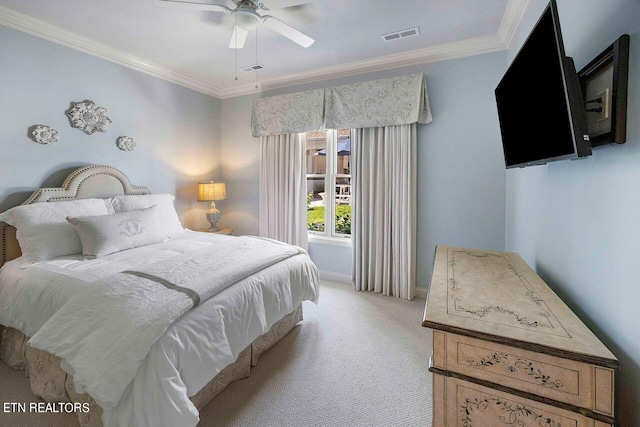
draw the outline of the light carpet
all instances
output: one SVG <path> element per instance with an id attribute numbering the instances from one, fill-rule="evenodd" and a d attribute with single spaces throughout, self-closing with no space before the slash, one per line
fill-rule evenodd
<path id="1" fill-rule="evenodd" d="M 202 411 L 200 426 L 263 426 L 431 426 L 431 374 L 427 371 L 428 359 L 431 352 L 431 332 L 421 326 L 425 300 L 406 301 L 365 292 L 356 292 L 348 285 L 323 281 L 319 305 L 304 302 L 304 320 L 281 341 L 260 358 L 258 366 L 252 369 L 250 377 L 233 383 Z M 37 401 L 31 393 L 23 372 L 15 372 L 0 362 L 0 402 L 24 402 Z M 47 414 L 3 414 L 0 407 L 0 426 L 69 426 L 78 425 L 74 415 Z"/>

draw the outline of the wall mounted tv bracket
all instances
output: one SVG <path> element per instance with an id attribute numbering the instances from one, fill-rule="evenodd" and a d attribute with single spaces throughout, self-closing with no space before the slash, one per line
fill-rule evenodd
<path id="1" fill-rule="evenodd" d="M 628 71 L 629 61 L 629 35 L 624 34 L 588 64 L 578 73 L 583 97 L 586 102 L 587 122 L 592 148 L 613 144 L 623 144 L 626 140 L 627 104 Z"/>

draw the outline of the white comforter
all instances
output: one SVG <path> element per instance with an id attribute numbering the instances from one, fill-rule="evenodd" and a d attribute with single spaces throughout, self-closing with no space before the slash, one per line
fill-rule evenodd
<path id="1" fill-rule="evenodd" d="M 266 332 L 279 319 L 293 310 L 303 300 L 318 300 L 318 271 L 305 254 L 294 256 L 262 270 L 212 297 L 174 322 L 153 346 L 142 362 L 135 376 L 114 408 L 104 410 L 103 421 L 106 426 L 156 426 L 195 425 L 198 420 L 197 411 L 188 398 L 196 393 L 258 336 Z M 16 328 L 29 336 L 34 336 L 70 297 L 100 283 L 102 279 L 124 270 L 140 270 L 154 263 L 199 248 L 207 248 L 234 237 L 185 232 L 164 243 L 131 250 L 90 261 L 81 261 L 74 257 L 52 260 L 21 271 L 15 262 L 8 263 L 0 272 L 0 324 Z M 234 326 L 242 323 L 243 329 Z"/>

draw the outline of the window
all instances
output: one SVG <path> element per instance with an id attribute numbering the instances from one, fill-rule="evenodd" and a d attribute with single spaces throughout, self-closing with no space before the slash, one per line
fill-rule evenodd
<path id="1" fill-rule="evenodd" d="M 351 155 L 350 129 L 342 130 L 329 130 L 322 132 L 310 132 L 306 134 L 307 184 L 307 220 L 309 233 L 330 237 L 349 238 L 351 234 L 351 177 L 350 173 Z"/>

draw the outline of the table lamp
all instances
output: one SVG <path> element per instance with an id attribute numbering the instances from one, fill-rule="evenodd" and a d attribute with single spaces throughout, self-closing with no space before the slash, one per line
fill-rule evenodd
<path id="1" fill-rule="evenodd" d="M 216 225 L 220 217 L 220 211 L 216 208 L 215 201 L 218 200 L 227 200 L 226 187 L 225 183 L 215 183 L 212 181 L 208 183 L 198 183 L 198 201 L 211 201 L 211 208 L 206 213 L 206 218 L 211 226 L 208 230 L 210 232 L 215 232 L 221 229 Z"/>

